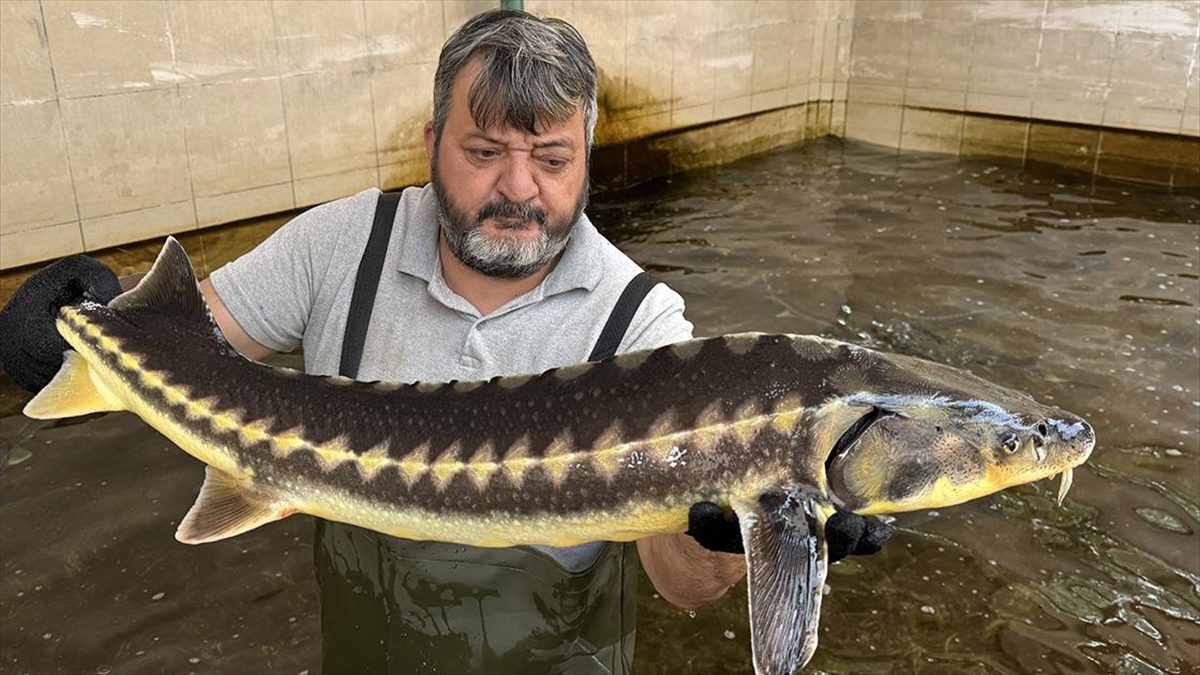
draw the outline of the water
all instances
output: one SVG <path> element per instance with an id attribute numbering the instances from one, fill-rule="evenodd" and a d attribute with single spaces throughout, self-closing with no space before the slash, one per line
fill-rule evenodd
<path id="1" fill-rule="evenodd" d="M 818 651 L 808 670 L 827 673 L 1196 672 L 1200 665 L 1200 220 L 1198 196 L 1092 180 L 1082 175 L 946 156 L 887 152 L 861 144 L 821 141 L 599 197 L 588 211 L 618 246 L 685 295 L 699 335 L 751 330 L 816 333 L 957 365 L 1088 418 L 1096 428 L 1099 444 L 1061 509 L 1053 503 L 1057 486 L 1046 481 L 947 510 L 898 515 L 896 536 L 881 554 L 832 566 Z M 202 481 L 202 467 L 127 413 L 47 425 L 16 416 L 23 397 L 7 382 L 0 390 L 0 542 L 0 670 L 7 672 L 316 672 L 319 648 L 308 519 L 295 517 L 225 542 L 187 548 L 170 536 Z M 751 672 L 743 586 L 693 617 L 662 602 L 643 582 L 635 673 Z"/>

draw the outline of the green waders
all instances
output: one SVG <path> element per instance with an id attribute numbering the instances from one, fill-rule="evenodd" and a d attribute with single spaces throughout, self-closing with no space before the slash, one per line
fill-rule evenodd
<path id="1" fill-rule="evenodd" d="M 320 589 L 324 675 L 383 673 L 554 673 L 620 675 L 630 672 L 635 638 L 637 546 L 610 542 L 586 569 L 570 572 L 541 551 L 526 547 L 495 549 L 399 539 L 345 524 L 318 520 L 314 550 L 317 579 Z M 398 202 L 398 193 L 381 193 L 373 227 L 358 270 L 342 348 L 340 374 L 351 378 L 357 374 L 372 306 Z M 613 356 L 636 310 L 655 283 L 643 272 L 632 279 L 615 305 L 588 360 L 595 361 Z"/>
<path id="2" fill-rule="evenodd" d="M 632 544 L 609 544 L 591 566 L 581 572 L 568 572 L 546 555 L 531 548 L 489 549 L 435 542 L 419 542 L 393 538 L 348 525 L 318 521 L 315 553 L 322 608 L 323 673 L 551 673 L 622 674 L 630 672 L 635 636 L 637 548 Z"/>

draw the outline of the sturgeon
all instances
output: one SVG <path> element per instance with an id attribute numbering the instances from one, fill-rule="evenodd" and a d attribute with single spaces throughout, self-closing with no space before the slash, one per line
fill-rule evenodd
<path id="1" fill-rule="evenodd" d="M 740 517 L 747 563 L 753 666 L 760 675 L 800 671 L 816 648 L 818 619 L 827 566 L 824 524 L 837 508 L 875 515 L 954 505 L 1011 486 L 1061 474 L 1063 499 L 1074 467 L 1086 460 L 1094 445 L 1094 431 L 1084 420 L 951 367 L 812 336 L 744 334 L 689 341 L 535 375 L 446 383 L 367 383 L 271 367 L 244 358 L 228 344 L 212 319 L 183 246 L 170 237 L 149 273 L 136 287 L 105 305 L 87 301 L 61 309 L 56 327 L 72 347 L 57 375 L 23 410 L 30 418 L 51 419 L 104 411 L 131 411 L 206 465 L 206 479 L 175 537 L 190 544 L 220 540 L 300 512 L 397 536 L 496 547 L 530 544 L 565 546 L 596 540 L 623 541 L 686 530 L 689 505 L 712 500 Z"/>

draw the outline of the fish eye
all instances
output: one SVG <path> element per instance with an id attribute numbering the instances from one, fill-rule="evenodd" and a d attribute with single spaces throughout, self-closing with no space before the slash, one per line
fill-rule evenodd
<path id="1" fill-rule="evenodd" d="M 1049 431 L 1047 425 L 1043 422 L 1039 422 L 1036 427 L 1037 433 L 1043 437 L 1048 435 Z"/>
<path id="2" fill-rule="evenodd" d="M 1016 434 L 1010 434 L 1002 440 L 1002 448 L 1006 454 L 1012 454 L 1016 452 L 1019 444 Z"/>

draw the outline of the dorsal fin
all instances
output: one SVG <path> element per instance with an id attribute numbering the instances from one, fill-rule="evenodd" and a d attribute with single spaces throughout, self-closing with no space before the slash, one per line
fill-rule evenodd
<path id="1" fill-rule="evenodd" d="M 190 260 L 181 244 L 173 237 L 168 237 L 153 266 L 137 286 L 111 301 L 108 306 L 136 324 L 141 315 L 170 316 L 183 323 L 202 323 L 208 326 L 212 322 L 206 305 L 199 289 L 198 282 Z"/>

